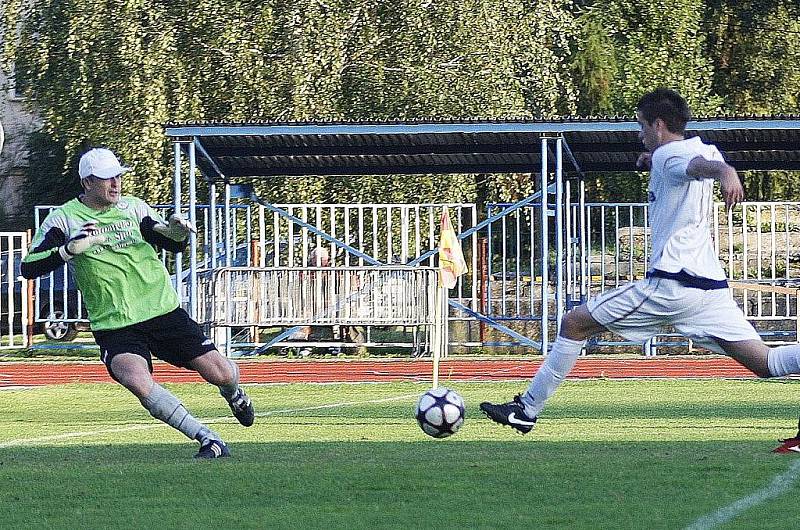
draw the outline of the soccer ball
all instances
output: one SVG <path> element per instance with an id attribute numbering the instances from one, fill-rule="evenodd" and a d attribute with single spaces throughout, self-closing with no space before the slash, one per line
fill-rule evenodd
<path id="1" fill-rule="evenodd" d="M 427 434 L 436 438 L 444 438 L 456 433 L 463 423 L 465 414 L 464 401 L 458 393 L 445 387 L 438 387 L 426 391 L 420 398 L 417 404 L 415 416 L 422 430 Z"/>

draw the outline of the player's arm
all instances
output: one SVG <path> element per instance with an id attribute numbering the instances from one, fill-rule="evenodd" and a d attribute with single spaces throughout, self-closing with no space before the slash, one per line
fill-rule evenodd
<path id="1" fill-rule="evenodd" d="M 712 178 L 720 182 L 722 196 L 728 209 L 741 202 L 744 196 L 744 191 L 736 169 L 723 161 L 711 160 L 698 156 L 689 161 L 686 170 L 687 176 L 691 178 Z"/>
<path id="2" fill-rule="evenodd" d="M 157 248 L 176 253 L 183 252 L 186 248 L 190 232 L 196 232 L 195 228 L 178 214 L 174 214 L 166 221 L 144 201 L 137 200 L 135 211 L 140 221 L 140 230 L 144 240 Z"/>
<path id="3" fill-rule="evenodd" d="M 159 249 L 163 249 L 175 253 L 183 252 L 186 249 L 188 241 L 188 236 L 181 240 L 177 240 L 167 236 L 155 229 L 160 225 L 164 225 L 163 221 L 156 220 L 149 216 L 145 216 L 140 222 L 140 229 L 143 239 L 147 242 Z"/>
<path id="4" fill-rule="evenodd" d="M 20 271 L 22 276 L 27 279 L 32 279 L 49 273 L 61 266 L 65 263 L 57 249 L 66 243 L 66 237 L 63 231 L 57 227 L 53 227 L 43 232 L 44 225 L 37 231 L 28 254 L 24 257 L 20 266 Z"/>
<path id="5" fill-rule="evenodd" d="M 106 243 L 106 235 L 95 233 L 96 223 L 92 221 L 85 223 L 73 237 L 67 237 L 67 225 L 64 219 L 58 216 L 51 216 L 46 219 L 35 235 L 30 250 L 21 263 L 21 275 L 27 279 L 33 279 L 51 272 L 76 256 L 85 252 L 96 245 Z"/>
<path id="6" fill-rule="evenodd" d="M 645 171 L 650 171 L 652 164 L 652 154 L 649 152 L 644 152 L 639 155 L 637 159 L 636 164 L 637 169 Z"/>

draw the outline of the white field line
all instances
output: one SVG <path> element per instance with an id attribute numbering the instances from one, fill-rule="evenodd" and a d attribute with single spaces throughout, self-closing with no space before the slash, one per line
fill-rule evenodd
<path id="1" fill-rule="evenodd" d="M 706 530 L 727 523 L 751 508 L 780 496 L 787 492 L 794 484 L 800 476 L 800 459 L 793 462 L 787 471 L 774 477 L 768 486 L 698 519 L 684 530 Z"/>
<path id="2" fill-rule="evenodd" d="M 32 438 L 26 438 L 0 442 L 0 449 L 56 441 L 73 438 L 91 437 L 101 435 L 166 427 L 165 423 L 157 423 L 137 424 L 120 427 L 86 431 L 71 432 Z M 256 417 L 266 417 L 276 415 L 353 406 L 399 401 L 418 397 L 418 393 L 371 400 L 342 402 L 299 408 L 274 410 L 256 413 Z M 200 419 L 201 422 L 210 424 L 217 423 L 227 423 L 236 422 L 231 417 L 221 417 Z"/>

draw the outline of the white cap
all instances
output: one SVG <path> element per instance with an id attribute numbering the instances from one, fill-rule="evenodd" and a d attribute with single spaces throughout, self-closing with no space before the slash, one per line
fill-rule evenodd
<path id="1" fill-rule="evenodd" d="M 103 179 L 110 179 L 118 176 L 130 170 L 130 168 L 122 166 L 117 158 L 110 150 L 103 148 L 94 148 L 82 155 L 79 164 L 79 175 L 81 179 L 93 176 Z"/>

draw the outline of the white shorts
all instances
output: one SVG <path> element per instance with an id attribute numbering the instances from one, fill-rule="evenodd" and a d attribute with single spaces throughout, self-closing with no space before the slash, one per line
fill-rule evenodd
<path id="1" fill-rule="evenodd" d="M 705 290 L 687 287 L 676 280 L 661 278 L 647 278 L 609 291 L 589 301 L 586 306 L 593 318 L 609 330 L 631 341 L 644 342 L 660 332 L 662 327 L 668 325 L 674 326 L 678 332 L 694 340 L 698 345 L 719 353 L 725 353 L 714 339 L 718 338 L 729 342 L 748 340 L 760 340 L 760 336 L 746 319 L 728 289 Z"/>

